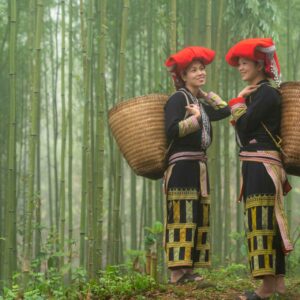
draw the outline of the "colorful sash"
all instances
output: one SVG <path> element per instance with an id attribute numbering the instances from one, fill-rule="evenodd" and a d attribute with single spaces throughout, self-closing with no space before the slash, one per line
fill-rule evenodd
<path id="1" fill-rule="evenodd" d="M 184 152 L 179 152 L 174 154 L 170 156 L 169 161 L 169 166 L 166 171 L 165 173 L 164 180 L 164 187 L 165 193 L 167 192 L 167 188 L 169 180 L 171 176 L 173 167 L 176 162 L 183 160 L 195 160 L 199 161 L 200 169 L 200 193 L 202 197 L 207 197 L 208 195 L 207 185 L 208 181 L 207 174 L 207 168 L 206 164 L 207 158 L 206 154 L 203 152 L 199 152 L 188 151 Z"/>

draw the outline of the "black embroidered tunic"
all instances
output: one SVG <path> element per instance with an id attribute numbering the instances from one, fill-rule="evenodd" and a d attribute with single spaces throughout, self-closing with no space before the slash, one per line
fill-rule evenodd
<path id="1" fill-rule="evenodd" d="M 272 139 L 263 126 L 262 122 L 275 138 L 279 135 L 281 114 L 281 97 L 279 91 L 271 86 L 268 80 L 264 80 L 258 83 L 260 86 L 257 91 L 246 98 L 247 111 L 236 121 L 237 139 L 242 151 L 272 150 L 278 150 Z"/>
<path id="2" fill-rule="evenodd" d="M 195 116 L 186 115 L 186 105 L 198 102 L 187 89 L 181 89 L 170 97 L 165 106 L 165 123 L 166 133 L 169 141 L 172 145 L 169 155 L 169 166 L 165 175 L 166 209 L 165 242 L 167 264 L 169 268 L 190 267 L 209 267 L 211 262 L 209 230 L 210 226 L 209 215 L 210 217 L 210 203 L 208 177 L 205 152 L 211 142 L 212 134 L 210 121 L 217 121 L 230 115 L 230 110 L 222 99 L 217 99 L 226 107 L 216 110 L 212 107 L 202 103 L 200 107 L 201 113 L 201 117 L 199 121 Z"/>
<path id="3" fill-rule="evenodd" d="M 180 135 L 180 122 L 185 119 L 187 101 L 185 95 L 181 92 L 176 92 L 170 97 L 165 106 L 165 124 L 167 137 L 169 144 L 172 140 L 173 143 L 169 153 L 171 156 L 171 154 L 183 151 L 205 151 L 207 149 L 202 146 L 203 127 L 203 118 L 201 117 L 199 121 L 199 127 L 194 130 L 188 131 L 186 132 L 187 134 L 183 136 Z M 209 122 L 208 127 L 210 128 L 209 133 L 211 140 L 212 138 L 212 132 L 210 122 L 213 121 L 217 121 L 225 118 L 230 115 L 230 110 L 228 106 L 216 110 L 211 106 L 204 103 L 201 103 L 205 113 L 208 117 Z M 191 93 L 186 88 L 182 90 L 188 95 Z M 188 96 L 189 105 L 193 103 L 193 102 L 190 96 Z M 187 119 L 190 116 L 186 116 Z"/>

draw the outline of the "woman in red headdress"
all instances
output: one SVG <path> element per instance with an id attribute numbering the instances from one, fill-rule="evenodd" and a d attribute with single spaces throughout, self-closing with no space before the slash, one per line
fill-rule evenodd
<path id="1" fill-rule="evenodd" d="M 239 157 L 242 162 L 242 177 L 243 183 L 240 198 L 243 198 L 245 206 L 245 220 L 250 270 L 253 277 L 262 280 L 262 285 L 254 292 L 247 292 L 238 299 L 264 299 L 276 293 L 285 293 L 284 277 L 285 271 L 285 254 L 292 250 L 293 246 L 289 238 L 288 229 L 283 207 L 283 194 L 290 189 L 282 164 L 279 150 L 280 146 L 278 142 L 281 114 L 281 97 L 279 91 L 271 85 L 270 79 L 273 79 L 278 86 L 280 82 L 280 68 L 273 41 L 269 38 L 254 38 L 240 41 L 229 50 L 226 56 L 226 61 L 231 65 L 238 68 L 242 79 L 249 84 L 239 93 L 238 97 L 229 101 L 233 118 L 232 123 L 235 127 L 236 133 L 236 140 L 240 147 Z"/>
<path id="2" fill-rule="evenodd" d="M 169 158 L 169 166 L 165 175 L 165 188 L 167 201 L 166 210 L 166 221 L 165 242 L 168 267 L 171 271 L 171 283 L 202 280 L 200 276 L 192 272 L 194 268 L 210 266 L 209 218 L 210 208 L 209 188 L 206 161 L 206 151 L 212 141 L 212 130 L 210 121 L 216 121 L 230 116 L 230 110 L 226 103 L 214 92 L 207 93 L 201 90 L 206 81 L 206 66 L 213 61 L 215 54 L 212 50 L 202 47 L 188 47 L 169 57 L 165 63 L 172 75 L 177 90 L 168 100 L 165 106 L 165 125 L 167 137 L 170 143 Z"/>

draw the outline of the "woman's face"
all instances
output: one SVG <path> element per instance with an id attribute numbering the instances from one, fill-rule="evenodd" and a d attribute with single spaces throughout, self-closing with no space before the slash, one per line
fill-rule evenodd
<path id="1" fill-rule="evenodd" d="M 186 86 L 188 86 L 198 88 L 202 86 L 206 83 L 206 73 L 205 66 L 199 61 L 193 61 L 187 68 L 185 74 L 182 75 L 182 77 L 185 82 Z"/>
<path id="2" fill-rule="evenodd" d="M 238 69 L 241 75 L 242 80 L 246 81 L 251 83 L 256 81 L 256 79 L 262 75 L 262 70 L 263 66 L 260 64 L 249 59 L 245 58 L 239 58 L 238 65 Z"/>

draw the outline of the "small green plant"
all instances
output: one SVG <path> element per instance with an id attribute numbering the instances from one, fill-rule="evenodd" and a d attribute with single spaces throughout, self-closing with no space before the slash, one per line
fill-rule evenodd
<path id="1" fill-rule="evenodd" d="M 145 239 L 145 245 L 147 248 L 151 248 L 154 247 L 163 231 L 163 225 L 161 222 L 157 221 L 156 221 L 152 227 L 145 227 L 146 232 Z"/>
<path id="2" fill-rule="evenodd" d="M 88 285 L 88 289 L 92 295 L 98 297 L 97 299 L 108 299 L 111 297 L 117 297 L 111 299 L 118 299 L 124 296 L 130 297 L 141 294 L 146 291 L 148 291 L 156 287 L 155 281 L 149 276 L 144 275 L 129 269 L 122 265 L 120 266 L 112 266 L 108 267 L 104 272 L 100 272 L 100 278 Z"/>

